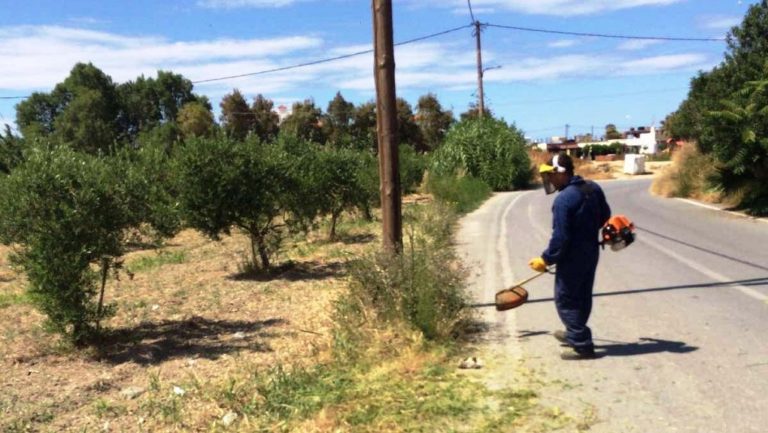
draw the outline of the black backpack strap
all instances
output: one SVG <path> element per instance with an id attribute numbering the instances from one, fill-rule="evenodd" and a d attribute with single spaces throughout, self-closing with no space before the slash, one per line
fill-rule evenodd
<path id="1" fill-rule="evenodd" d="M 596 184 L 591 181 L 585 180 L 584 183 L 578 186 L 579 191 L 581 192 L 583 197 L 581 207 L 585 207 L 589 199 L 596 190 Z M 595 209 L 594 214 L 594 218 L 598 226 L 598 231 L 602 226 L 599 220 L 599 210 Z M 604 244 L 601 242 L 598 243 L 604 248 Z"/>

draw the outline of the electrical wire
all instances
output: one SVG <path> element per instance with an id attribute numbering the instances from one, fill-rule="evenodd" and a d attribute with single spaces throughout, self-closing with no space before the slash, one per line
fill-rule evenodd
<path id="1" fill-rule="evenodd" d="M 564 102 L 582 100 L 591 100 L 603 98 L 610 98 L 628 96 L 633 96 L 659 94 L 665 94 L 690 90 L 687 88 L 668 88 L 664 89 L 652 90 L 645 91 L 629 92 L 606 94 L 584 95 L 552 99 L 530 100 L 521 100 L 497 103 L 492 105 L 499 106 L 526 105 L 551 103 L 558 102 Z"/>
<path id="2" fill-rule="evenodd" d="M 468 7 L 472 22 L 472 24 L 475 24 L 476 22 L 473 12 L 471 2 L 471 0 L 467 0 Z"/>
<path id="3" fill-rule="evenodd" d="M 0 100 L 21 99 L 25 99 L 29 97 L 30 96 L 0 96 Z"/>
<path id="4" fill-rule="evenodd" d="M 578 36 L 583 36 L 603 38 L 642 40 L 673 41 L 709 42 L 723 42 L 726 38 L 700 38 L 678 37 L 654 36 L 637 36 L 629 35 L 609 34 L 595 33 L 579 32 L 563 31 L 547 29 L 525 27 L 487 23 L 484 26 L 490 27 L 513 30 L 529 32 L 547 33 L 552 34 Z"/>
<path id="5" fill-rule="evenodd" d="M 309 66 L 340 60 L 366 54 L 373 53 L 374 49 L 369 49 L 334 57 L 316 60 L 288 66 L 247 73 L 221 77 L 192 81 L 193 84 L 212 82 L 265 74 L 289 70 Z M 469 24 L 420 37 L 393 44 L 396 46 L 400 46 L 417 42 L 429 39 L 465 29 L 473 26 L 473 24 Z"/>

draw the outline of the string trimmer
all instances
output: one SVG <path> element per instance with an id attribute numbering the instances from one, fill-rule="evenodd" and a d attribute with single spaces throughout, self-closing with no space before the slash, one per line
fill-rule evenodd
<path id="1" fill-rule="evenodd" d="M 527 283 L 534 280 L 544 274 L 553 272 L 548 269 L 547 271 L 538 273 L 532 276 L 496 293 L 495 298 L 495 306 L 498 311 L 503 311 L 515 308 L 526 302 L 528 298 L 528 291 L 522 286 Z"/>

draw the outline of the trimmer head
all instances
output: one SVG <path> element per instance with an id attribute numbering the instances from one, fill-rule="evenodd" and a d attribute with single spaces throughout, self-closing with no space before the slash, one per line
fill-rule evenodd
<path id="1" fill-rule="evenodd" d="M 498 292 L 495 297 L 495 304 L 497 311 L 504 311 L 515 308 L 525 303 L 528 298 L 528 291 L 520 286 L 515 286 Z"/>

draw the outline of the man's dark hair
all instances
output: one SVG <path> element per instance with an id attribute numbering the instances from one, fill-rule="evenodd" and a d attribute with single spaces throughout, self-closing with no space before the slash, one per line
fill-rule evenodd
<path id="1" fill-rule="evenodd" d="M 566 170 L 566 173 L 570 176 L 574 176 L 574 166 L 572 158 L 565 152 L 562 151 L 557 154 L 558 165 Z M 554 157 L 550 159 L 549 164 L 553 166 Z"/>

